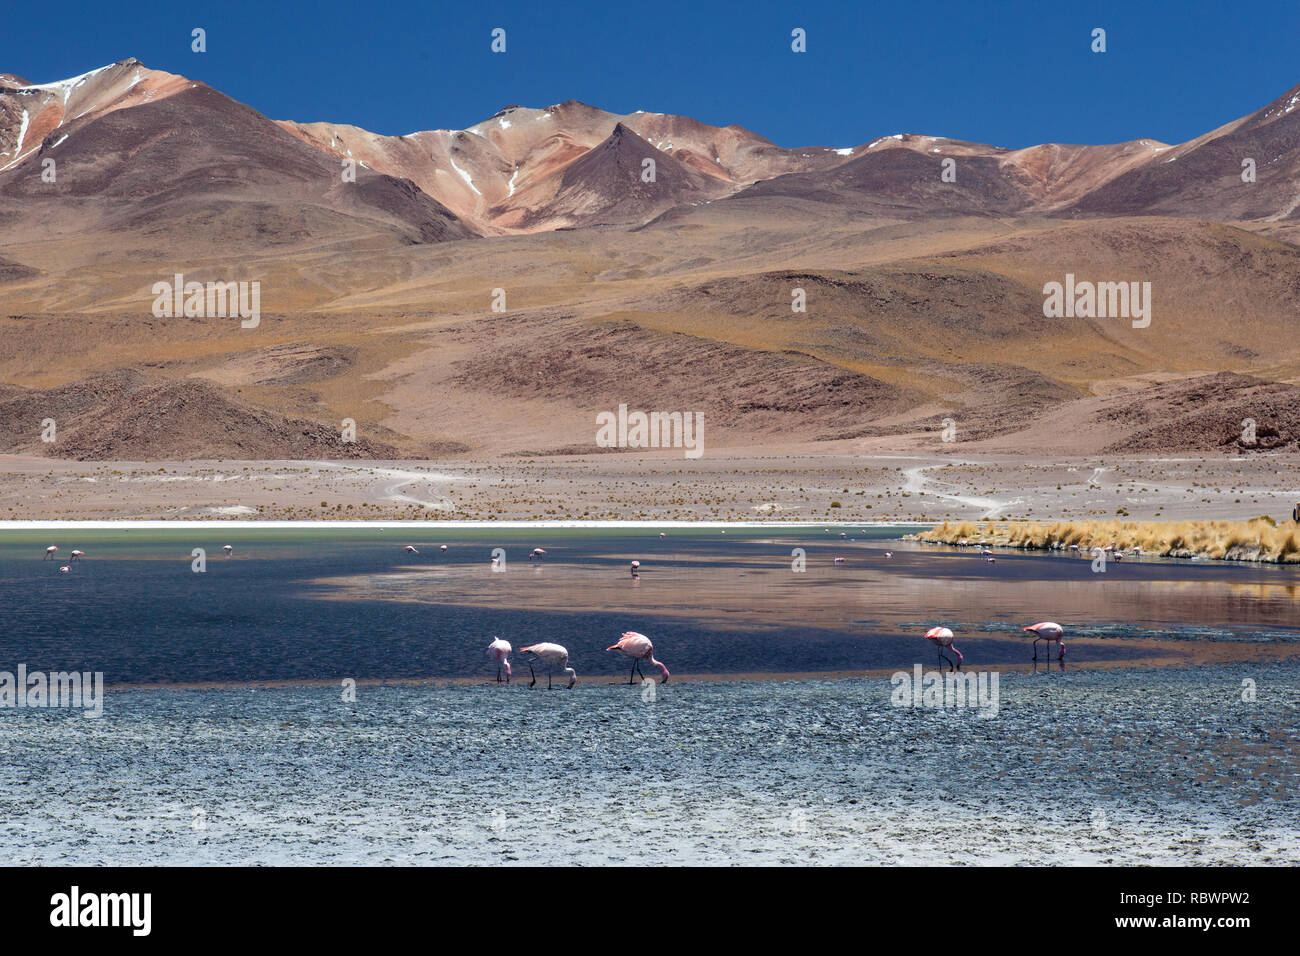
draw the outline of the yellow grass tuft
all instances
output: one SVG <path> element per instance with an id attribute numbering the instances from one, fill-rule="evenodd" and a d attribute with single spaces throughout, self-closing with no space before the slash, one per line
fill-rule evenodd
<path id="1" fill-rule="evenodd" d="M 949 544 L 985 544 L 1029 550 L 1065 550 L 1076 544 L 1082 553 L 1108 547 L 1127 552 L 1140 548 L 1143 553 L 1171 557 L 1205 557 L 1214 559 L 1256 561 L 1276 563 L 1300 563 L 1300 527 L 1292 520 L 1275 526 L 1271 521 L 1257 518 L 1249 521 L 1184 521 L 1180 522 L 1072 521 L 1043 522 L 1027 521 L 986 522 L 983 526 L 970 522 L 948 522 L 916 535 L 917 540 Z"/>

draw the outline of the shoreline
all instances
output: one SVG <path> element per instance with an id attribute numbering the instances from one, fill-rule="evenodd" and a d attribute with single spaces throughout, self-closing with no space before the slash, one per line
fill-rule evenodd
<path id="1" fill-rule="evenodd" d="M 1095 671 L 1112 670 L 1189 669 L 1257 663 L 1284 663 L 1300 661 L 1300 645 L 1235 645 L 1217 644 L 1216 648 L 1235 648 L 1256 653 L 1235 655 L 1227 653 L 1100 661 L 1066 661 L 1066 670 Z M 887 680 L 898 672 L 910 673 L 919 662 L 925 674 L 938 669 L 935 664 L 912 661 L 905 666 L 859 670 L 827 670 L 803 672 L 723 672 L 673 673 L 669 685 L 684 684 L 790 683 L 857 680 Z M 285 690 L 341 687 L 341 680 L 317 679 L 285 679 L 260 681 L 201 681 L 170 683 L 141 682 L 103 685 L 105 693 L 151 693 L 161 691 L 206 691 Z M 497 681 L 490 677 L 355 678 L 356 687 L 435 688 L 458 688 L 495 685 Z M 1037 663 L 999 664 L 986 668 L 969 666 L 959 673 L 975 674 L 980 670 L 992 670 L 1002 674 L 1035 674 L 1041 669 L 1050 673 L 1060 673 L 1057 660 L 1041 660 Z M 601 686 L 622 686 L 638 691 L 642 683 L 630 684 L 611 675 L 580 676 L 575 689 L 585 683 Z M 509 686 L 528 683 L 516 677 Z M 1085 639 L 1075 638 L 1071 646 L 1084 644 Z"/>

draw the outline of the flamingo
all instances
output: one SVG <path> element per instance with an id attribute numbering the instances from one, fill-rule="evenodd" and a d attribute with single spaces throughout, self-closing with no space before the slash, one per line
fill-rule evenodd
<path id="1" fill-rule="evenodd" d="M 59 551 L 59 547 L 53 545 L 48 547 L 45 552 L 45 558 L 42 560 L 47 560 L 55 555 L 55 553 Z"/>
<path id="2" fill-rule="evenodd" d="M 946 661 L 951 664 L 945 657 L 942 650 L 945 646 L 957 656 L 956 665 L 951 668 L 954 670 L 959 669 L 964 659 L 962 654 L 953 644 L 954 633 L 946 627 L 935 627 L 926 632 L 925 639 L 935 641 L 937 652 L 941 663 Z"/>
<path id="3" fill-rule="evenodd" d="M 664 532 L 660 532 L 659 535 L 661 539 L 667 536 Z"/>
<path id="4" fill-rule="evenodd" d="M 440 546 L 440 552 L 445 552 L 448 550 L 448 546 L 444 544 Z"/>
<path id="5" fill-rule="evenodd" d="M 638 575 L 640 564 L 639 560 L 632 560 L 630 566 L 630 572 L 632 577 L 634 578 L 638 577 Z"/>
<path id="6" fill-rule="evenodd" d="M 69 565 L 59 566 L 58 572 L 65 573 L 70 572 L 71 569 Z"/>
<path id="7" fill-rule="evenodd" d="M 839 536 L 843 539 L 847 538 L 847 533 L 845 532 L 841 532 Z"/>
<path id="8" fill-rule="evenodd" d="M 845 562 L 845 558 L 841 557 L 835 557 L 832 562 L 838 564 Z"/>
<path id="9" fill-rule="evenodd" d="M 501 683 L 501 669 L 504 664 L 506 676 L 506 682 L 509 683 L 512 674 L 509 656 L 512 651 L 512 647 L 510 643 L 498 637 L 494 637 L 487 649 L 487 656 L 496 660 L 498 666 L 496 681 Z"/>
<path id="10" fill-rule="evenodd" d="M 667 683 L 670 675 L 668 669 L 663 663 L 656 660 L 653 655 L 653 645 L 649 638 L 637 632 L 624 632 L 617 643 L 607 648 L 607 651 L 618 650 L 634 660 L 632 672 L 629 677 L 629 684 L 633 683 L 633 674 L 644 677 L 640 670 L 640 662 L 645 659 L 650 665 L 657 666 L 662 672 L 662 683 Z"/>
<path id="11" fill-rule="evenodd" d="M 885 552 L 884 553 L 884 557 L 888 559 L 893 557 L 893 553 L 891 551 L 887 551 Z"/>
<path id="12" fill-rule="evenodd" d="M 1059 624 L 1052 622 L 1040 622 L 1022 629 L 1025 631 L 1037 633 L 1033 643 L 1033 660 L 1037 662 L 1037 643 L 1041 640 L 1055 641 L 1059 647 L 1058 660 L 1063 660 L 1065 653 L 1065 645 L 1061 639 L 1063 635 L 1063 629 Z"/>
<path id="13" fill-rule="evenodd" d="M 412 545 L 408 545 L 403 548 L 404 552 L 407 552 L 415 554 L 421 553 Z"/>
<path id="14" fill-rule="evenodd" d="M 568 652 L 566 648 L 555 643 L 543 642 L 530 646 L 521 648 L 521 653 L 531 653 L 548 664 L 548 691 L 552 686 L 551 679 L 553 672 L 557 667 L 564 670 L 569 675 L 569 682 L 566 689 L 571 689 L 576 682 L 576 671 L 568 665 Z M 537 683 L 531 658 L 529 663 L 531 679 L 530 688 Z"/>
<path id="15" fill-rule="evenodd" d="M 536 548 L 530 553 L 529 558 L 530 561 L 535 559 L 541 560 L 547 553 L 545 549 L 541 548 Z"/>
<path id="16" fill-rule="evenodd" d="M 231 557 L 233 553 L 233 546 L 229 545 L 224 545 L 222 549 L 227 557 Z"/>
<path id="17" fill-rule="evenodd" d="M 71 553 L 71 560 L 75 560 L 80 557 L 84 556 L 85 552 L 81 550 L 73 550 Z"/>

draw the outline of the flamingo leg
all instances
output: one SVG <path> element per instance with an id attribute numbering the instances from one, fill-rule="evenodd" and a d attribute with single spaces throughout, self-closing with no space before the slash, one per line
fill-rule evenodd
<path id="1" fill-rule="evenodd" d="M 535 686 L 536 682 L 535 671 L 534 671 L 532 662 L 530 659 L 529 663 L 530 673 L 532 679 L 529 685 L 530 688 Z"/>
<path id="2" fill-rule="evenodd" d="M 634 662 L 629 677 L 629 685 L 634 683 L 633 677 L 636 671 L 636 661 L 634 658 Z"/>
<path id="3" fill-rule="evenodd" d="M 1037 662 L 1037 644 L 1040 638 L 1036 638 L 1033 642 L 1033 660 Z"/>
<path id="4" fill-rule="evenodd" d="M 553 667 L 548 669 L 548 690 L 552 689 L 552 685 Z"/>

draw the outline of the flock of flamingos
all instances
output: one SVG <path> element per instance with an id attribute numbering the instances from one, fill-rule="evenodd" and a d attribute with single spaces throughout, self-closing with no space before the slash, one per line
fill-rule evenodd
<path id="1" fill-rule="evenodd" d="M 551 689 L 554 672 L 561 671 L 568 676 L 567 689 L 571 689 L 577 682 L 576 670 L 569 665 L 569 650 L 558 643 L 542 642 L 520 648 L 520 653 L 533 655 L 528 660 L 531 679 L 529 688 L 537 683 L 533 660 L 539 660 L 547 665 L 547 687 Z M 646 679 L 640 668 L 643 662 L 660 670 L 662 683 L 666 683 L 670 675 L 668 668 L 654 657 L 653 643 L 646 635 L 629 630 L 605 651 L 618 651 L 632 660 L 629 684 L 638 676 Z M 960 669 L 965 656 L 954 646 L 954 634 L 948 627 L 933 627 L 926 632 L 925 639 L 934 642 L 940 665 L 948 664 L 953 671 Z M 1038 641 L 1056 642 L 1059 661 L 1064 659 L 1063 627 L 1053 622 L 1040 622 L 1022 629 L 1036 634 L 1033 643 L 1034 661 L 1038 660 Z M 497 663 L 496 682 L 502 682 L 502 671 L 506 683 L 510 682 L 512 674 L 510 656 L 513 651 L 512 644 L 495 636 L 486 650 L 486 655 Z M 71 563 L 86 555 L 83 550 L 71 550 L 69 564 L 58 567 L 59 573 L 71 572 Z M 547 553 L 544 548 L 534 548 L 529 555 L 529 561 L 544 559 Z M 51 544 L 45 551 L 45 560 L 56 559 L 60 548 Z M 633 579 L 639 578 L 640 561 L 631 560 L 630 573 Z M 414 545 L 405 545 L 402 550 L 407 553 L 421 554 Z M 233 545 L 226 545 L 221 549 L 227 557 L 233 556 Z M 499 569 L 500 558 L 492 557 L 493 570 Z M 944 655 L 945 648 L 955 656 L 955 660 Z M 985 550 L 986 560 L 994 560 L 989 551 Z M 448 545 L 440 545 L 440 552 L 447 552 Z M 845 559 L 838 557 L 833 560 L 841 564 Z M 885 557 L 892 557 L 892 552 L 885 552 Z"/>

